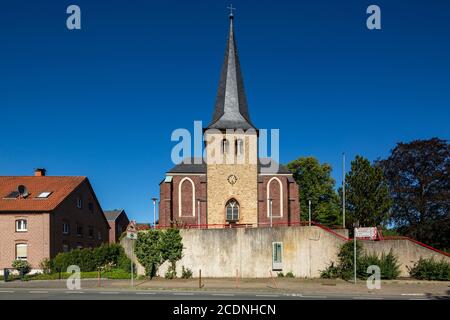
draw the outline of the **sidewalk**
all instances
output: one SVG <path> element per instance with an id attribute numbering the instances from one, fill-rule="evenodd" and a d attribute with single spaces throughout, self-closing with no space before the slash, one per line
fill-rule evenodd
<path id="1" fill-rule="evenodd" d="M 171 290 L 180 291 L 184 290 L 197 291 L 251 292 L 264 292 L 302 294 L 328 294 L 369 295 L 416 296 L 445 296 L 450 297 L 450 282 L 438 282 L 411 280 L 399 280 L 381 281 L 381 290 L 368 290 L 365 281 L 359 281 L 356 285 L 351 282 L 340 280 L 316 279 L 288 279 L 284 278 L 266 279 L 240 279 L 239 284 L 236 283 L 236 279 L 226 278 L 206 278 L 201 280 L 204 286 L 200 289 L 198 279 L 177 279 L 169 280 L 161 278 L 155 278 L 151 280 L 135 280 L 135 290 Z M 19 281 L 9 282 L 0 282 L 0 289 L 5 288 L 40 288 L 53 289 L 66 288 L 66 280 L 44 280 L 23 282 Z M 81 279 L 81 285 L 83 289 L 131 290 L 130 280 L 113 280 L 101 279 L 99 288 L 97 279 Z"/>

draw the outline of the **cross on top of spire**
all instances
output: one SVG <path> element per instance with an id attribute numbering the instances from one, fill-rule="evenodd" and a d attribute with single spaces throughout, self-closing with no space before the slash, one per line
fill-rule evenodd
<path id="1" fill-rule="evenodd" d="M 230 15 L 229 15 L 231 19 L 234 15 L 233 12 L 233 10 L 235 10 L 237 9 L 233 7 L 231 3 L 229 7 L 227 7 L 230 11 Z"/>

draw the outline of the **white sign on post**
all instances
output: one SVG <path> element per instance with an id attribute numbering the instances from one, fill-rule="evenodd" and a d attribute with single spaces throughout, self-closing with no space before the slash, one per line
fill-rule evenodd
<path id="1" fill-rule="evenodd" d="M 136 240 L 137 238 L 137 232 L 133 232 L 127 231 L 127 238 L 131 240 Z"/>
<path id="2" fill-rule="evenodd" d="M 374 240 L 377 238 L 377 228 L 375 227 L 365 227 L 363 228 L 355 228 L 355 236 L 356 238 L 360 238 Z"/>

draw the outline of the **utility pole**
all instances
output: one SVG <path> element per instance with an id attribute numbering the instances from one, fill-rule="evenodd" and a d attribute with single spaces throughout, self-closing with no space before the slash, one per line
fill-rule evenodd
<path id="1" fill-rule="evenodd" d="M 158 199 L 154 197 L 152 198 L 153 202 L 154 212 L 153 211 L 154 215 L 153 224 L 153 228 L 156 228 L 156 202 Z"/>
<path id="2" fill-rule="evenodd" d="M 343 217 L 343 226 L 345 229 L 346 224 L 345 223 L 346 205 L 345 198 L 346 194 L 345 193 L 346 177 L 345 172 L 345 153 L 342 153 L 343 157 L 342 161 L 343 167 L 342 175 L 343 175 L 342 183 L 343 201 L 342 199 Z"/>

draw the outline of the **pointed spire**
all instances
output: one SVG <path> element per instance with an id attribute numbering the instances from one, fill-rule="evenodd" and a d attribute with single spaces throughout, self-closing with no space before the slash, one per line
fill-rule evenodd
<path id="1" fill-rule="evenodd" d="M 230 21 L 229 34 L 226 49 L 224 62 L 222 67 L 221 74 L 214 112 L 213 119 L 208 128 L 223 129 L 245 129 L 254 128 L 249 116 L 247 103 L 239 61 L 236 44 L 234 36 L 234 28 L 233 24 L 234 16 L 232 10 L 235 8 L 230 8 L 231 12 L 229 17 Z"/>

